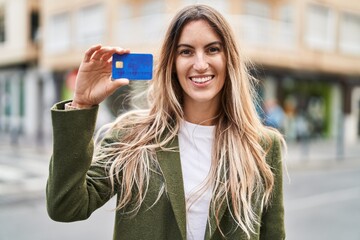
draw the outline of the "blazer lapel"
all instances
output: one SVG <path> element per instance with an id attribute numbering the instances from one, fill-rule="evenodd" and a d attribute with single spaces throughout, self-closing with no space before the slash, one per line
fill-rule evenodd
<path id="1" fill-rule="evenodd" d="M 179 150 L 178 138 L 177 137 L 165 147 L 168 148 L 175 149 L 172 151 L 167 151 L 161 150 L 157 151 L 157 155 L 158 161 L 162 171 L 165 181 L 167 193 L 169 197 L 173 210 L 175 217 L 181 233 L 183 239 L 186 239 L 186 216 L 185 197 L 183 183 Z"/>
<path id="2" fill-rule="evenodd" d="M 209 220 L 207 223 L 205 235 L 205 240 L 210 240 L 218 227 L 216 223 L 216 214 L 211 210 L 211 206 L 210 208 L 209 216 Z M 219 219 L 219 224 L 227 208 L 227 203 L 225 202 L 223 202 L 220 208 L 218 219 Z M 212 203 L 213 202 L 209 203 L 212 204 Z"/>

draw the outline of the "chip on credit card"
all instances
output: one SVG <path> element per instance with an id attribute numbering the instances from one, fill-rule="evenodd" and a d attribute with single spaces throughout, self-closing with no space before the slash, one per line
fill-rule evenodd
<path id="1" fill-rule="evenodd" d="M 151 80 L 153 72 L 153 54 L 133 53 L 128 54 L 122 54 L 124 55 L 117 54 L 113 54 L 112 65 L 112 79 L 126 78 L 130 80 Z"/>

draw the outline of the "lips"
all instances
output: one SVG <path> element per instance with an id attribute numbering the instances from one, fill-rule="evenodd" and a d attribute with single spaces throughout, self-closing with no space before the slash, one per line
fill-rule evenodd
<path id="1" fill-rule="evenodd" d="M 195 83 L 200 84 L 206 83 L 207 82 L 213 79 L 214 77 L 214 75 L 208 75 L 206 76 L 198 76 L 190 77 L 190 80 Z"/>

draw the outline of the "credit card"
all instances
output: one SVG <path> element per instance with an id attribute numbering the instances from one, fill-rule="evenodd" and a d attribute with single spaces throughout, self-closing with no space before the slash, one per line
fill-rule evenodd
<path id="1" fill-rule="evenodd" d="M 121 55 L 117 54 L 113 54 L 112 65 L 112 79 L 126 78 L 130 80 L 151 80 L 153 73 L 153 54 L 131 53 L 129 54 L 125 54 Z"/>

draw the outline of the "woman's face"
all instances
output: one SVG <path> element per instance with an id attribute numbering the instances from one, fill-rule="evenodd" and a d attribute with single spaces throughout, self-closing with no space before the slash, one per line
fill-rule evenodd
<path id="1" fill-rule="evenodd" d="M 205 20 L 199 20 L 188 23 L 183 29 L 178 42 L 175 64 L 177 76 L 184 93 L 184 106 L 192 106 L 193 104 L 204 103 L 209 103 L 217 107 L 220 101 L 220 93 L 224 85 L 226 74 L 226 60 L 224 52 L 223 44 L 220 38 L 209 25 Z"/>

